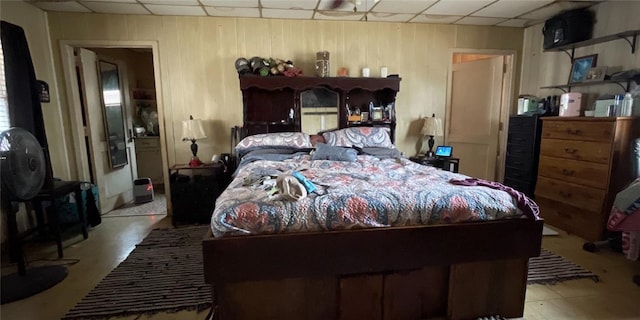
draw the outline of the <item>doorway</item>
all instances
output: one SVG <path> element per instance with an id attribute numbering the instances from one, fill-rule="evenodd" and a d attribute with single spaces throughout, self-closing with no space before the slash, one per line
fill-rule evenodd
<path id="1" fill-rule="evenodd" d="M 61 41 L 61 49 L 67 94 L 69 101 L 74 143 L 78 147 L 75 151 L 79 179 L 92 182 L 98 186 L 102 214 L 134 201 L 133 180 L 139 177 L 147 177 L 152 179 L 155 190 L 162 191 L 168 180 L 163 173 L 167 172 L 166 149 L 163 121 L 163 112 L 160 88 L 157 46 L 156 42 L 133 42 L 103 43 L 92 41 Z M 115 62 L 121 71 L 123 113 L 127 154 L 129 160 L 125 166 L 117 167 L 110 167 L 105 159 L 108 155 L 103 149 L 107 148 L 105 132 L 105 117 L 100 109 L 98 85 L 95 80 L 98 76 L 95 67 L 97 60 Z M 148 173 L 153 168 L 154 175 Z"/>
<path id="2" fill-rule="evenodd" d="M 508 120 L 511 101 L 513 100 L 515 51 L 495 50 L 462 50 L 451 50 L 450 70 L 448 88 L 449 93 L 447 102 L 445 132 L 446 143 L 452 146 L 456 157 L 460 158 L 459 172 L 474 177 L 494 181 L 502 181 L 504 173 L 504 154 L 506 150 L 506 139 L 505 124 Z"/>

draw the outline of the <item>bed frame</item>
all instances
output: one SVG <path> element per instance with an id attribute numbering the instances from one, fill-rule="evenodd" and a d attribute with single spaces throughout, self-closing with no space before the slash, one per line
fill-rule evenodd
<path id="1" fill-rule="evenodd" d="M 222 320 L 237 319 L 425 319 L 429 318 L 468 319 L 492 315 L 519 317 L 523 315 L 529 258 L 540 254 L 543 220 L 511 219 L 497 221 L 443 225 L 399 227 L 308 233 L 221 237 L 216 239 L 210 233 L 203 241 L 205 281 L 211 285 L 216 319 Z"/>

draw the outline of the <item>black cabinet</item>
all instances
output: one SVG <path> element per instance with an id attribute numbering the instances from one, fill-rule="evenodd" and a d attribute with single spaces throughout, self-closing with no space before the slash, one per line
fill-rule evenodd
<path id="1" fill-rule="evenodd" d="M 439 168 L 443 170 L 448 171 L 455 173 L 458 173 L 460 159 L 452 157 L 433 157 L 417 156 L 413 156 L 408 159 L 412 161 L 420 164 L 434 167 Z"/>
<path id="2" fill-rule="evenodd" d="M 172 221 L 173 225 L 182 224 L 200 223 L 204 224 L 209 223 L 215 204 L 216 199 L 228 185 L 231 179 L 229 172 L 226 170 L 224 165 L 216 163 L 217 164 L 206 164 L 196 167 L 191 167 L 187 165 L 176 165 L 169 168 L 171 193 L 171 201 L 173 210 Z"/>
<path id="3" fill-rule="evenodd" d="M 536 185 L 542 125 L 539 116 L 511 116 L 509 122 L 505 164 L 504 184 L 524 193 L 533 199 Z"/>

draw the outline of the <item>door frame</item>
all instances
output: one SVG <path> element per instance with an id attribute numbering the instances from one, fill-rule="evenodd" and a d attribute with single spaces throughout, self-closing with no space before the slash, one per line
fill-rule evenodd
<path id="1" fill-rule="evenodd" d="M 515 68 L 517 60 L 517 50 L 485 49 L 450 48 L 448 56 L 448 72 L 446 102 L 445 108 L 444 139 L 445 143 L 448 143 L 447 129 L 450 124 L 451 114 L 453 71 L 453 58 L 455 54 L 476 54 L 504 56 L 505 64 L 505 73 L 503 74 L 502 93 L 499 116 L 500 126 L 499 124 L 498 151 L 495 172 L 496 181 L 502 182 L 504 178 L 504 168 L 506 149 L 508 121 L 512 107 L 515 103 L 514 92 L 516 85 Z"/>
<path id="2" fill-rule="evenodd" d="M 158 41 L 120 41 L 98 40 L 60 40 L 60 50 L 67 97 L 67 102 L 69 105 L 69 114 L 73 141 L 75 145 L 75 158 L 78 175 L 78 180 L 88 181 L 89 177 L 89 171 L 87 153 L 84 140 L 85 132 L 82 124 L 81 99 L 76 76 L 76 66 L 74 52 L 75 48 L 118 48 L 122 49 L 139 48 L 152 49 L 154 76 L 159 127 L 161 156 L 163 172 L 163 180 L 166 194 L 170 193 L 169 187 L 168 166 L 167 150 L 164 114 L 163 93 L 160 69 L 159 48 Z"/>

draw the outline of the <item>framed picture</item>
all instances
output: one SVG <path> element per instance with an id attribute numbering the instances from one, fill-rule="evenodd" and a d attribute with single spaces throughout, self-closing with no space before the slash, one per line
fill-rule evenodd
<path id="1" fill-rule="evenodd" d="M 589 70 L 584 81 L 586 82 L 595 81 L 603 81 L 605 78 L 607 67 L 605 66 L 601 66 L 603 67 L 596 67 L 589 69 Z"/>
<path id="2" fill-rule="evenodd" d="M 585 81 L 588 71 L 592 68 L 596 66 L 597 60 L 597 54 L 590 55 L 576 58 L 573 61 L 573 62 L 569 79 L 569 84 L 574 83 L 579 83 Z"/>

